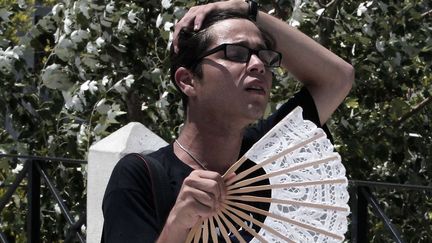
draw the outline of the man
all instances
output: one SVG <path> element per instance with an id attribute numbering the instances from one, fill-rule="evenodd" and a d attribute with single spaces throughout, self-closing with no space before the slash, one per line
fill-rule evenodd
<path id="1" fill-rule="evenodd" d="M 352 66 L 311 39 L 285 23 L 263 12 L 254 12 L 254 3 L 250 1 L 233 0 L 192 7 L 176 26 L 172 62 L 172 79 L 184 97 L 186 112 L 186 120 L 179 136 L 175 142 L 164 148 L 149 155 L 160 163 L 166 171 L 172 189 L 166 192 L 152 191 L 152 181 L 149 177 L 149 173 L 141 160 L 128 156 L 121 160 L 114 170 L 105 195 L 103 208 L 105 220 L 103 240 L 107 242 L 184 242 L 188 233 L 198 220 L 209 217 L 215 213 L 224 199 L 226 191 L 222 174 L 256 141 L 295 107 L 302 106 L 304 111 L 303 116 L 320 126 L 324 124 L 347 95 L 352 85 L 354 73 Z M 303 83 L 304 88 L 269 118 L 261 121 L 254 127 L 248 126 L 263 116 L 269 97 L 272 79 L 271 69 L 279 64 Z M 175 197 L 164 225 L 158 225 L 155 201 L 150 195 L 162 196 L 166 193 Z"/>

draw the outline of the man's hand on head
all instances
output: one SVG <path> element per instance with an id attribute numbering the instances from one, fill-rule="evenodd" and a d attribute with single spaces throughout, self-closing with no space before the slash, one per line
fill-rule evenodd
<path id="1" fill-rule="evenodd" d="M 247 12 L 248 4 L 243 0 L 231 0 L 229 1 L 223 1 L 211 3 L 203 5 L 195 6 L 189 9 L 189 10 L 184 16 L 175 26 L 173 37 L 174 52 L 178 54 L 178 37 L 180 32 L 183 28 L 192 29 L 195 31 L 199 31 L 206 16 L 213 11 L 217 10 L 236 9 L 241 10 L 246 9 Z"/>

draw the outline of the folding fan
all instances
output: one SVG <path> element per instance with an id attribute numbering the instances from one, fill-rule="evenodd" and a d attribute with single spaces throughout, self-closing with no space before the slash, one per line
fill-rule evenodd
<path id="1" fill-rule="evenodd" d="M 315 124 L 302 118 L 302 109 L 297 107 L 257 142 L 226 172 L 224 176 L 235 171 L 248 159 L 256 164 L 226 181 L 227 191 L 227 196 L 219 212 L 214 216 L 197 223 L 190 231 L 186 242 L 210 241 L 218 242 L 217 235 L 221 235 L 226 242 L 231 242 L 229 234 L 233 234 L 239 242 L 246 242 L 238 232 L 238 226 L 254 237 L 250 242 L 340 242 L 344 240 L 344 235 L 347 230 L 347 218 L 349 214 L 347 184 L 344 167 L 341 162 L 339 154 L 335 152 L 333 146 L 322 129 L 318 128 Z M 269 203 L 268 210 L 263 210 L 250 204 L 254 202 Z M 254 193 L 268 189 L 271 193 L 271 197 L 257 196 Z M 245 177 L 258 170 L 265 170 L 264 174 L 250 178 Z M 263 223 L 256 219 L 253 215 L 261 215 L 264 219 Z M 268 181 L 264 184 L 255 185 L 261 181 Z"/>

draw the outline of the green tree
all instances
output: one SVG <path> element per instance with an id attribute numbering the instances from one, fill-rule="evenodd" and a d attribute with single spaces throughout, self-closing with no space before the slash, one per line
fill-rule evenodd
<path id="1" fill-rule="evenodd" d="M 90 145 L 131 121 L 140 121 L 168 141 L 175 137 L 183 116 L 179 97 L 169 79 L 169 51 L 174 23 L 183 15 L 188 7 L 206 1 L 155 1 L 113 1 L 91 0 L 62 1 L 53 3 L 52 12 L 43 18 L 34 26 L 30 26 L 30 13 L 21 1 L 1 0 L 0 11 L 0 85 L 1 89 L 0 104 L 0 148 L 3 153 L 31 154 L 84 159 Z M 353 64 L 356 69 L 356 83 L 350 95 L 337 111 L 329 124 L 334 135 L 337 149 L 341 154 L 350 179 L 373 180 L 400 183 L 431 185 L 432 170 L 430 161 L 432 156 L 431 105 L 432 81 L 431 66 L 432 43 L 431 2 L 426 0 L 396 1 L 388 0 L 360 1 L 322 0 L 259 1 L 264 9 L 295 26 Z M 384 190 L 376 192 L 388 215 L 400 229 L 405 239 L 410 242 L 429 242 L 432 238 L 432 200 L 430 194 L 397 192 Z M 49 169 L 57 184 L 73 212 L 78 215 L 85 210 L 85 168 L 62 165 L 58 166 L 49 165 Z M 23 221 L 26 203 L 21 190 L 1 215 L 0 229 L 20 241 L 25 241 Z M 43 191 L 43 241 L 59 241 L 64 238 L 65 223 L 45 190 Z M 299 88 L 299 83 L 282 70 L 276 70 L 276 80 L 269 111 L 273 110 L 280 102 Z M 0 180 L 7 184 L 12 180 L 21 162 L 2 160 L 0 164 Z M 381 222 L 372 218 L 371 234 L 373 242 L 390 241 Z M 24 54 L 33 48 L 40 56 L 35 69 L 29 70 Z M 27 33 L 18 38 L 18 32 Z"/>

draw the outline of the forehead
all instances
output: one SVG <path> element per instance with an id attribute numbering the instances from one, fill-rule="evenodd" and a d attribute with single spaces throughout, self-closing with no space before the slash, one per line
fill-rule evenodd
<path id="1" fill-rule="evenodd" d="M 226 19 L 216 23 L 210 27 L 211 35 L 213 36 L 213 40 L 212 46 L 216 46 L 225 43 L 241 43 L 250 47 L 266 47 L 265 42 L 261 32 L 254 23 L 248 20 L 244 19 Z"/>

